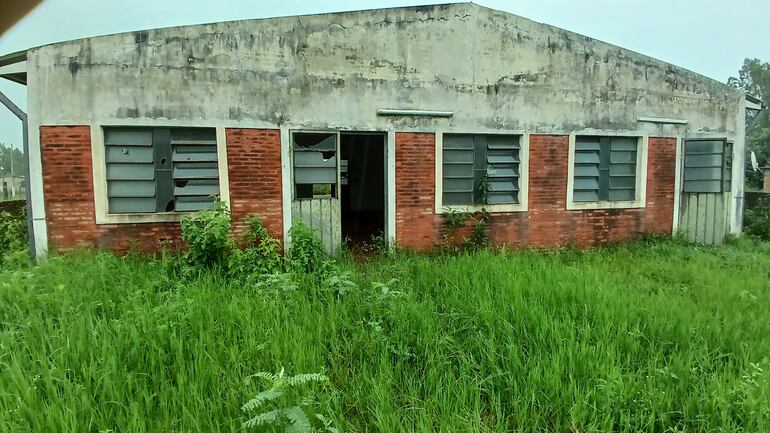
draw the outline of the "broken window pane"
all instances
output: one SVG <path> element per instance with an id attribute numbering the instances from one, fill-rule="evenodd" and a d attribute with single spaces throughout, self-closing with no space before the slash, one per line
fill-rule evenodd
<path id="1" fill-rule="evenodd" d="M 337 196 L 337 170 L 338 162 L 336 153 L 337 145 L 337 135 L 333 133 L 295 133 L 293 137 L 294 143 L 294 153 L 293 157 L 294 169 L 295 199 L 305 199 Z"/>

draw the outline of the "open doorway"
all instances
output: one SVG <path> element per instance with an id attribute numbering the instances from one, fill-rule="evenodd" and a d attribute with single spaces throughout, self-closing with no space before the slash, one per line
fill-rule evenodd
<path id="1" fill-rule="evenodd" d="M 358 250 L 365 245 L 371 245 L 375 239 L 384 237 L 386 200 L 385 167 L 386 133 L 341 132 L 341 159 L 340 163 L 341 185 L 341 225 L 342 237 L 350 250 Z"/>

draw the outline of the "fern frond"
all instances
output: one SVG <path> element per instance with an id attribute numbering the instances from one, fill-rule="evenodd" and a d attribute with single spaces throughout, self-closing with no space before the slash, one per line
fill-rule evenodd
<path id="1" fill-rule="evenodd" d="M 303 385 L 310 382 L 324 382 L 328 381 L 328 377 L 322 374 L 316 373 L 307 373 L 305 374 L 299 374 L 288 378 L 286 383 L 290 386 L 294 386 Z"/>
<path id="2" fill-rule="evenodd" d="M 241 409 L 244 411 L 251 411 L 259 407 L 264 403 L 268 401 L 274 400 L 284 395 L 282 390 L 274 388 L 269 389 L 259 393 L 253 398 L 244 404 Z"/>
<path id="3" fill-rule="evenodd" d="M 259 414 L 243 423 L 242 428 L 246 429 L 267 424 L 271 424 L 275 423 L 280 420 L 282 415 L 282 411 L 278 410 L 273 410 Z"/>
<path id="4" fill-rule="evenodd" d="M 248 382 L 249 381 L 253 378 L 259 378 L 273 382 L 277 381 L 277 377 L 275 374 L 268 372 L 258 372 L 256 373 L 246 377 L 246 381 Z"/>
<path id="5" fill-rule="evenodd" d="M 332 420 L 328 419 L 321 414 L 315 414 L 316 418 L 320 420 L 323 424 L 324 425 L 324 429 L 330 433 L 339 433 L 338 429 L 332 426 Z"/>
<path id="6" fill-rule="evenodd" d="M 314 433 L 313 427 L 305 412 L 298 406 L 294 406 L 283 409 L 283 415 L 290 421 L 285 430 L 286 433 Z"/>

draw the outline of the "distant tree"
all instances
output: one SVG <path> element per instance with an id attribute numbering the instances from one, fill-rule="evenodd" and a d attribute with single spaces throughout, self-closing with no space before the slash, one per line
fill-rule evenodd
<path id="1" fill-rule="evenodd" d="M 738 77 L 732 77 L 728 80 L 728 84 L 740 89 L 752 96 L 758 97 L 766 104 L 770 104 L 770 63 L 747 58 L 738 74 Z M 760 166 L 770 166 L 770 112 L 767 108 L 759 112 L 749 113 L 747 117 L 747 124 L 746 139 L 747 151 L 755 151 Z M 762 182 L 762 174 L 747 170 L 747 185 L 754 187 L 760 187 Z M 746 169 L 750 170 L 750 159 L 747 158 L 749 165 Z"/>
<path id="2" fill-rule="evenodd" d="M 11 177 L 11 160 L 13 160 L 13 171 L 16 177 L 25 175 L 26 161 L 22 152 L 22 151 L 17 148 L 13 148 L 9 145 L 0 143 L 0 167 L 3 167 L 0 171 L 0 176 L 5 177 Z"/>

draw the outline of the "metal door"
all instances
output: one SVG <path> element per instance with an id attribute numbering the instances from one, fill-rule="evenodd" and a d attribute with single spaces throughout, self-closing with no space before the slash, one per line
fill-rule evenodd
<path id="1" fill-rule="evenodd" d="M 339 165 L 340 146 L 339 133 L 326 131 L 299 131 L 291 133 L 293 171 L 292 218 L 301 221 L 313 229 L 322 241 L 327 254 L 336 254 L 341 244 L 340 174 Z"/>
<path id="2" fill-rule="evenodd" d="M 680 228 L 691 241 L 707 244 L 722 244 L 728 229 L 728 213 L 731 196 L 731 174 L 732 144 L 724 139 L 687 139 L 684 143 L 681 186 L 682 185 Z"/>

